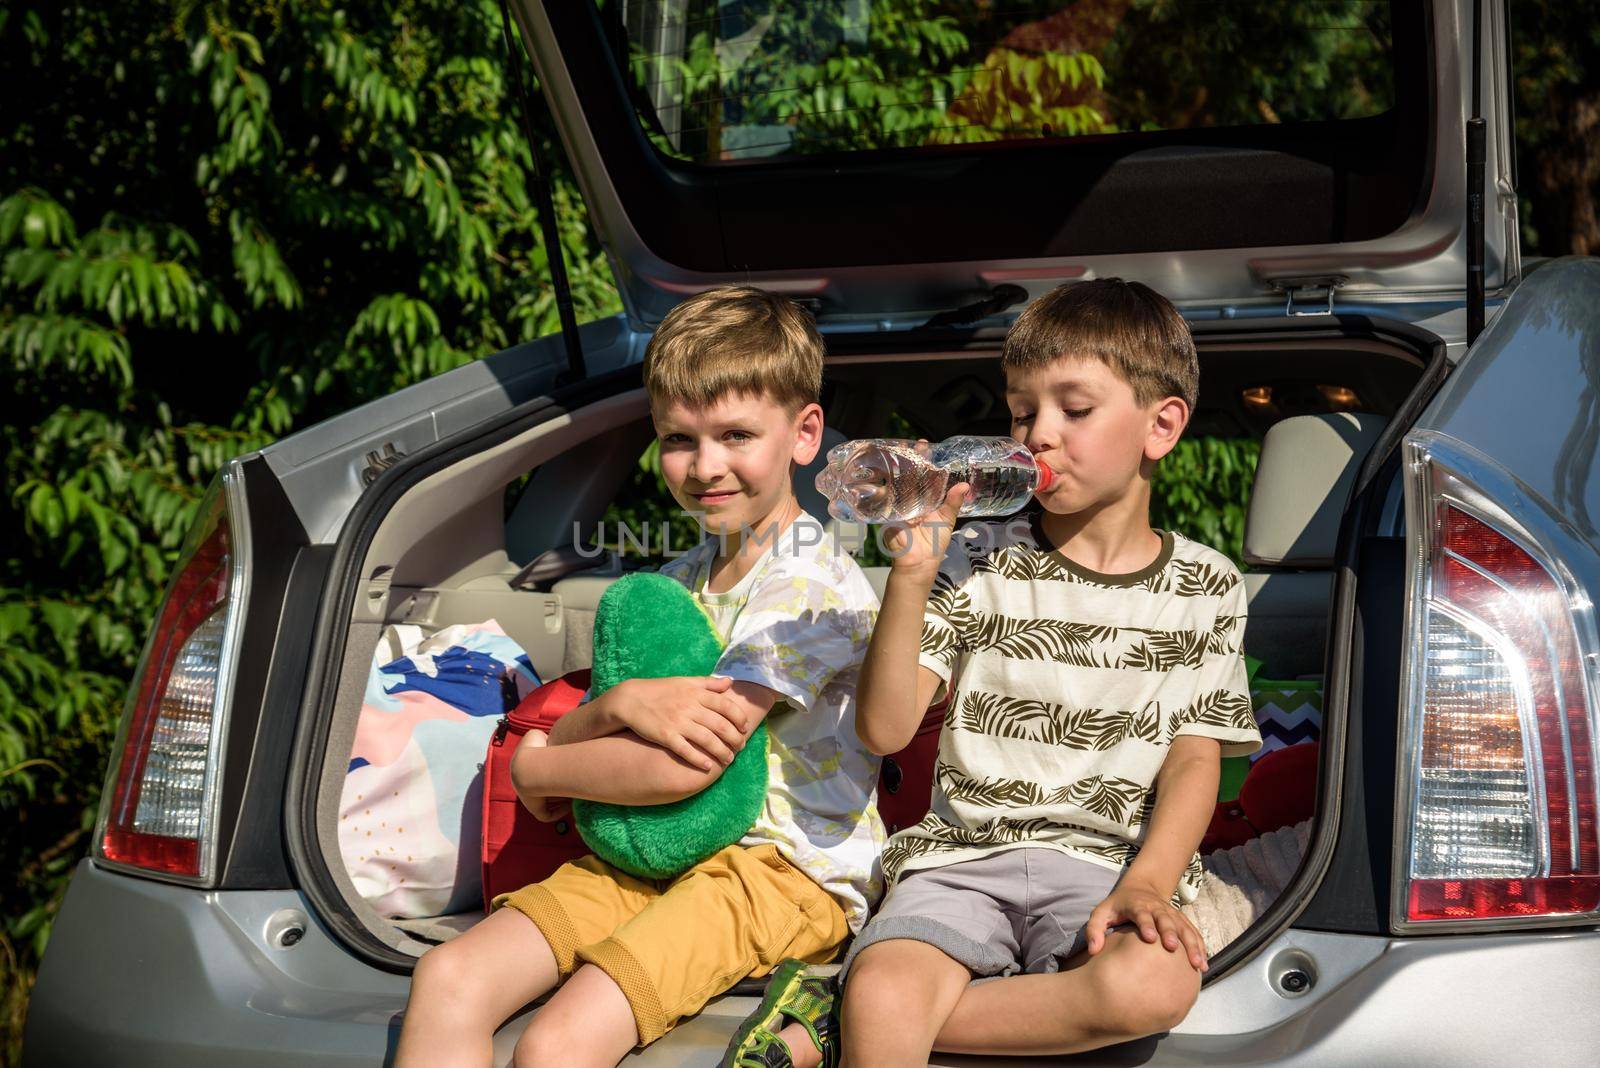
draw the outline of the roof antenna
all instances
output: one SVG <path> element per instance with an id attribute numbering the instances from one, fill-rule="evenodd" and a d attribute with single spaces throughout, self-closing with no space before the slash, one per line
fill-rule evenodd
<path id="1" fill-rule="evenodd" d="M 531 91 L 523 74 L 521 37 L 513 32 L 507 0 L 501 0 L 502 28 L 508 57 L 507 74 L 517 85 L 521 123 L 532 166 L 529 181 L 536 202 L 568 363 L 567 382 L 581 381 L 586 377 L 586 368 L 571 295 L 571 291 L 556 221 L 550 178 L 545 175 L 535 138 L 532 116 Z"/>
<path id="2" fill-rule="evenodd" d="M 1483 28 L 1481 0 L 1474 0 L 1472 7 L 1473 17 L 1472 42 L 1472 115 L 1466 123 L 1467 236 L 1467 342 L 1470 347 L 1482 331 L 1485 317 L 1484 262 L 1485 251 L 1484 226 L 1486 127 L 1481 105 L 1482 32 Z"/>

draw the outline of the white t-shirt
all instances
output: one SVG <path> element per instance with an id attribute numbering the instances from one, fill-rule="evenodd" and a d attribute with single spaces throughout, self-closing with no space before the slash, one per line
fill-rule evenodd
<path id="1" fill-rule="evenodd" d="M 1085 569 L 1053 550 L 1032 510 L 1006 521 L 966 526 L 955 533 L 924 612 L 920 661 L 954 689 L 942 731 L 930 812 L 922 822 L 895 835 L 882 856 L 887 878 L 1019 847 L 1049 847 L 1111 868 L 1123 868 L 1139 851 L 1154 804 L 1154 782 L 1175 736 L 1193 734 L 1217 739 L 1224 755 L 1247 755 L 1260 745 L 1241 649 L 1247 602 L 1239 573 L 1226 556 L 1181 536 L 1164 532 L 1158 558 L 1135 574 L 1107 575 Z M 1202 871 L 1196 854 L 1176 889 L 1179 901 L 1193 900 Z"/>
<path id="2" fill-rule="evenodd" d="M 878 608 L 878 599 L 856 562 L 835 547 L 816 518 L 804 513 L 779 535 L 734 587 L 723 593 L 706 593 L 705 586 L 719 543 L 713 536 L 660 570 L 694 592 L 727 645 L 713 674 L 766 686 L 783 697 L 768 714 L 769 787 L 763 811 L 741 845 L 776 844 L 781 853 L 836 898 L 857 931 L 882 890 L 877 862 L 887 836 L 874 799 L 881 760 L 860 743 L 855 730 L 855 691 Z"/>

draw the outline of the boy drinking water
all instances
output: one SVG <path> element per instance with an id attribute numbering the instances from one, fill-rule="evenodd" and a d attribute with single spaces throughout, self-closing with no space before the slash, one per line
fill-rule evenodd
<path id="1" fill-rule="evenodd" d="M 800 963 L 829 961 L 850 932 L 860 928 L 879 889 L 874 866 L 885 836 L 872 799 L 880 761 L 856 738 L 854 694 L 878 601 L 856 563 L 825 545 L 822 526 L 802 511 L 791 489 L 793 470 L 813 460 L 822 439 L 822 343 L 808 317 L 789 301 L 749 287 L 725 287 L 687 299 L 665 318 L 648 347 L 643 369 L 665 478 L 677 503 L 696 514 L 710 537 L 662 569 L 694 592 L 727 644 L 712 677 L 623 681 L 562 718 L 547 739 L 531 731 L 513 758 L 512 778 L 524 803 L 542 818 L 555 819 L 568 797 L 624 804 L 658 804 L 692 796 L 716 779 L 762 720 L 769 725 L 768 792 L 763 811 L 744 839 L 670 881 L 635 879 L 591 856 L 564 866 L 547 880 L 502 897 L 483 923 L 423 955 L 415 972 L 397 1055 L 397 1065 L 489 1064 L 494 1029 L 530 1001 L 561 986 L 535 1016 L 516 1046 L 516 1065 L 612 1065 L 636 1045 L 648 1044 L 740 980 L 791 961 L 770 985 L 774 996 L 804 1000 Z M 831 1044 L 827 1018 L 790 1014 L 798 1033 Z"/>
<path id="2" fill-rule="evenodd" d="M 1038 1055 L 1080 1051 L 1161 1032 L 1181 1022 L 1196 998 L 1205 963 L 1200 935 L 1175 906 L 1195 895 L 1201 871 L 1196 849 L 1216 802 L 1221 754 L 1247 754 L 1259 746 L 1241 651 L 1246 597 L 1236 568 L 1215 551 L 1149 524 L 1154 466 L 1177 444 L 1197 397 L 1198 365 L 1189 329 L 1170 303 L 1143 285 L 1110 279 L 1062 286 L 1029 305 L 1008 335 L 1001 354 L 1014 435 L 1056 475 L 1034 508 L 1011 520 L 952 529 L 965 486 L 954 486 L 937 516 L 890 536 L 892 568 L 861 679 L 857 729 L 873 752 L 892 753 L 908 743 L 931 701 L 951 688 L 928 817 L 890 839 L 882 863 L 892 887 L 880 911 L 856 939 L 843 968 L 843 1059 L 852 1066 L 925 1065 L 930 1051 Z"/>

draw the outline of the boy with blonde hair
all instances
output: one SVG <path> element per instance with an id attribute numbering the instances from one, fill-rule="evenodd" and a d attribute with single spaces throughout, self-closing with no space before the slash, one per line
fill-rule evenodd
<path id="1" fill-rule="evenodd" d="M 616 1064 L 632 1047 L 653 1041 L 741 979 L 770 972 L 785 958 L 796 962 L 770 985 L 775 995 L 800 979 L 798 962 L 825 962 L 863 921 L 879 890 L 874 867 L 885 837 L 873 800 L 879 760 L 856 737 L 854 694 L 878 601 L 855 561 L 826 545 L 821 524 L 801 510 L 792 490 L 793 471 L 814 459 L 822 438 L 822 344 L 809 317 L 790 301 L 750 287 L 722 287 L 685 300 L 663 320 L 647 350 L 643 368 L 665 478 L 677 503 L 696 515 L 709 537 L 661 570 L 694 592 L 727 644 L 712 677 L 623 681 L 561 719 L 548 738 L 531 731 L 514 756 L 512 775 L 520 797 L 540 818 L 555 819 L 569 797 L 624 804 L 658 804 L 692 796 L 717 778 L 761 721 L 769 725 L 768 794 L 762 813 L 745 838 L 674 879 L 656 882 L 632 877 L 591 856 L 564 866 L 547 880 L 499 898 L 477 927 L 423 955 L 417 967 L 396 1059 L 399 1065 L 489 1064 L 494 1029 L 527 1003 L 559 986 L 519 1038 L 516 1065 Z"/>
<path id="2" fill-rule="evenodd" d="M 1167 1030 L 1183 1019 L 1197 996 L 1205 961 L 1201 936 L 1176 908 L 1199 888 L 1198 844 L 1215 805 L 1221 754 L 1247 754 L 1259 746 L 1241 650 L 1246 598 L 1237 570 L 1222 554 L 1150 524 L 1150 485 L 1156 464 L 1176 445 L 1197 399 L 1198 365 L 1188 327 L 1171 303 L 1141 284 L 1109 279 L 1060 286 L 1023 310 L 1001 351 L 1013 432 L 1056 476 L 1035 507 L 1010 520 L 952 529 L 965 486 L 953 487 L 938 517 L 891 536 L 892 567 L 861 681 L 857 730 L 875 753 L 895 752 L 909 741 L 930 702 L 951 690 L 928 817 L 890 840 L 882 864 L 892 888 L 881 909 L 855 941 L 843 969 L 843 1053 L 851 1066 L 925 1065 L 929 1052 L 1048 1055 L 1086 1050 Z"/>

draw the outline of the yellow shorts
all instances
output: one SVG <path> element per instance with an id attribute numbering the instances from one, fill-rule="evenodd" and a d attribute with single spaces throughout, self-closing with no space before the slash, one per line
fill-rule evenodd
<path id="1" fill-rule="evenodd" d="M 491 907 L 511 906 L 531 918 L 552 948 L 563 980 L 582 963 L 592 963 L 607 973 L 625 993 L 635 1016 L 641 1045 L 652 1042 L 743 978 L 767 974 L 781 960 L 794 956 L 812 963 L 827 963 L 849 932 L 847 917 L 831 896 L 769 844 L 752 847 L 730 846 L 671 881 L 648 881 L 628 875 L 591 855 L 564 865 L 545 881 L 496 897 Z"/>

